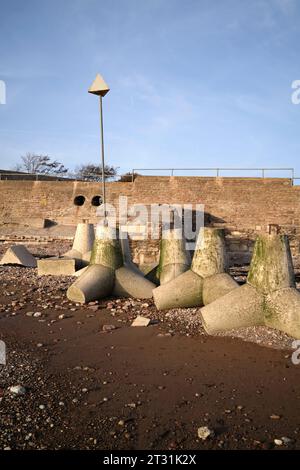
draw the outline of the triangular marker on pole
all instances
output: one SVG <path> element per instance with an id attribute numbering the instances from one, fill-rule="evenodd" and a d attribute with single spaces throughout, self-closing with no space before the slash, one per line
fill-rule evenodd
<path id="1" fill-rule="evenodd" d="M 94 81 L 88 91 L 90 93 L 104 97 L 108 92 L 110 90 L 108 86 L 101 75 L 99 74 L 98 73 Z"/>

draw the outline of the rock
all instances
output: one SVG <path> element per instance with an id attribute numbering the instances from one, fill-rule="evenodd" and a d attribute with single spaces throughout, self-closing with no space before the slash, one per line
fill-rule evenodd
<path id="1" fill-rule="evenodd" d="M 199 427 L 197 432 L 198 436 L 201 440 L 205 440 L 210 437 L 213 437 L 214 435 L 214 431 L 210 429 L 206 426 L 201 426 L 203 427 Z"/>
<path id="2" fill-rule="evenodd" d="M 148 318 L 138 315 L 135 319 L 131 325 L 131 326 L 136 327 L 141 327 L 139 326 L 146 327 L 149 325 L 151 320 Z"/>
<path id="3" fill-rule="evenodd" d="M 289 444 L 293 443 L 293 439 L 289 438 L 285 436 L 281 438 L 281 439 L 285 445 L 289 445 Z"/>
<path id="4" fill-rule="evenodd" d="M 26 391 L 25 387 L 21 386 L 22 385 L 17 385 L 15 386 L 11 386 L 9 389 L 10 392 L 15 395 L 23 395 L 27 392 Z"/>
<path id="5" fill-rule="evenodd" d="M 281 416 L 274 414 L 273 413 L 270 417 L 270 419 L 277 420 L 278 420 L 282 417 Z"/>
<path id="6" fill-rule="evenodd" d="M 42 313 L 40 312 L 35 312 L 33 315 L 33 317 L 37 318 L 42 316 Z"/>
<path id="7" fill-rule="evenodd" d="M 114 325 L 110 324 L 105 324 L 104 326 L 103 324 L 102 331 L 107 332 L 113 331 L 114 330 L 118 328 Z"/>
<path id="8" fill-rule="evenodd" d="M 283 444 L 283 440 L 281 439 L 274 439 L 274 441 L 275 445 L 280 446 L 284 445 Z"/>

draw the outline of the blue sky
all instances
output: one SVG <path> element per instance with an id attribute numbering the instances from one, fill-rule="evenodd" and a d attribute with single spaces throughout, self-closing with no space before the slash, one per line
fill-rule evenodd
<path id="1" fill-rule="evenodd" d="M 104 117 L 106 160 L 124 172 L 134 167 L 233 167 L 272 166 L 295 167 L 300 177 L 300 106 L 291 103 L 292 82 L 300 78 L 299 55 L 300 33 L 300 0 L 90 0 L 0 0 L 0 79 L 5 81 L 7 89 L 7 105 L 0 105 L 0 168 L 11 169 L 26 152 L 46 153 L 72 169 L 81 163 L 99 162 L 99 123 L 97 98 L 86 92 L 97 72 L 101 73 L 112 90 L 104 99 Z"/>

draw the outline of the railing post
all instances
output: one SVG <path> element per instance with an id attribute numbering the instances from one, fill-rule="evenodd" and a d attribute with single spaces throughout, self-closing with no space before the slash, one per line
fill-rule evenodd
<path id="1" fill-rule="evenodd" d="M 265 178 L 265 169 L 262 169 L 262 178 Z"/>
<path id="2" fill-rule="evenodd" d="M 171 171 L 171 175 L 172 177 L 174 173 L 174 169 L 172 167 Z"/>

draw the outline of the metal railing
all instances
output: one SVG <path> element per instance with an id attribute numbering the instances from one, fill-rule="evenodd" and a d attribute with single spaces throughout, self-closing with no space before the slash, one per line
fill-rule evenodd
<path id="1" fill-rule="evenodd" d="M 294 176 L 294 168 L 224 168 L 218 167 L 220 168 L 135 168 L 131 170 L 132 177 L 132 181 L 134 181 L 134 177 L 137 176 L 137 172 L 146 171 L 165 171 L 170 172 L 170 176 L 174 176 L 174 172 L 190 171 L 215 172 L 215 175 L 211 176 L 219 177 L 221 176 L 221 172 L 226 171 L 255 171 L 260 172 L 262 178 L 266 178 L 266 172 L 272 171 L 281 172 L 289 172 L 291 176 L 290 177 L 291 181 L 292 180 L 300 179 Z"/>

